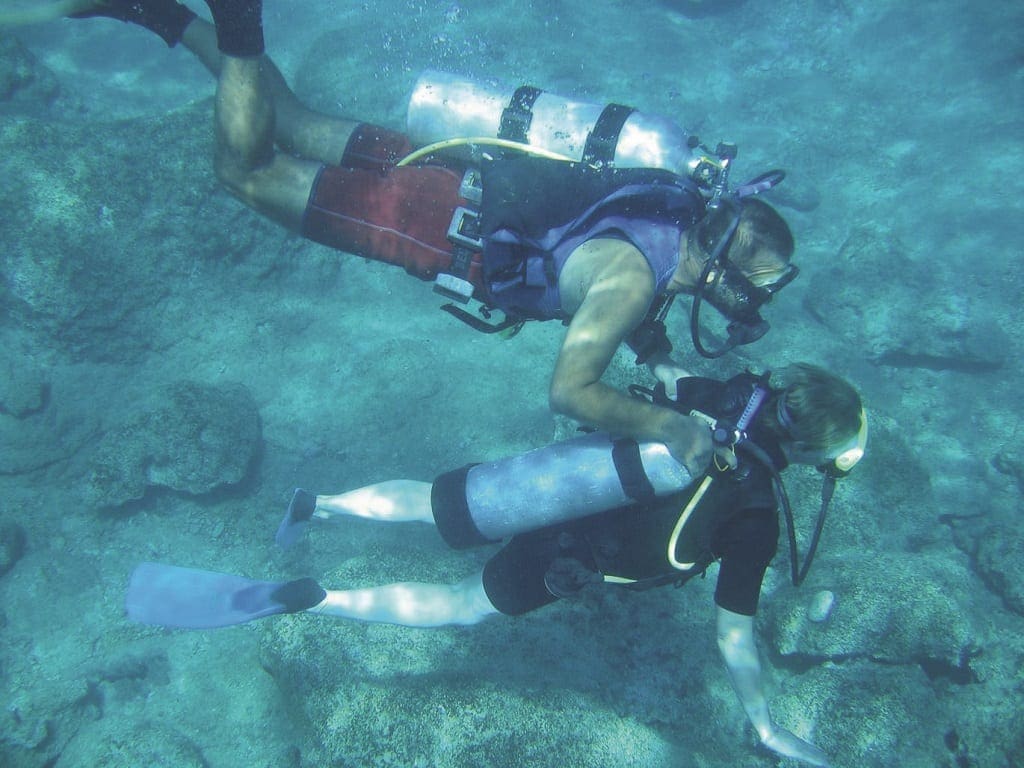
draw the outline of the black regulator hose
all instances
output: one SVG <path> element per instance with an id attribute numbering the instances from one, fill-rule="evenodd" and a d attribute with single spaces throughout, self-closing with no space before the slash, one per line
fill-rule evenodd
<path id="1" fill-rule="evenodd" d="M 785 517 L 787 528 L 790 554 L 791 580 L 794 586 L 799 587 L 807 576 L 813 561 L 824 526 L 827 510 L 835 485 L 835 478 L 827 473 L 822 492 L 822 503 L 805 559 L 800 563 L 795 531 L 795 524 L 789 499 L 779 472 L 766 452 L 754 443 L 748 440 L 737 444 L 736 448 L 746 453 L 761 464 L 771 473 L 775 487 L 776 495 Z"/>
<path id="2" fill-rule="evenodd" d="M 803 565 L 798 575 L 794 577 L 793 582 L 795 586 L 800 586 L 807 574 L 813 561 L 823 528 L 828 507 L 835 489 L 836 478 L 830 474 L 826 473 L 821 495 L 821 505 L 818 517 Z M 791 523 L 790 539 L 794 539 Z"/>

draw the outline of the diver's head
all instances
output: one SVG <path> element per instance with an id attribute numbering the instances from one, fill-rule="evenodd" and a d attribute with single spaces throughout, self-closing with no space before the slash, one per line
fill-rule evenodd
<path id="1" fill-rule="evenodd" d="M 693 295 L 701 285 L 701 297 L 731 321 L 754 322 L 759 309 L 775 293 L 795 278 L 798 271 L 790 262 L 795 248 L 792 233 L 784 220 L 771 206 L 756 198 L 724 199 L 689 231 L 684 241 L 679 267 L 669 288 L 673 290 Z"/>
<path id="2" fill-rule="evenodd" d="M 847 473 L 863 455 L 867 437 L 867 421 L 860 394 L 845 380 L 819 367 L 805 363 L 797 363 L 780 370 L 773 377 L 774 396 L 767 410 L 769 428 L 776 434 L 783 452 L 791 463 L 811 464 L 835 476 Z"/>
<path id="3" fill-rule="evenodd" d="M 722 275 L 708 275 L 715 282 L 707 287 L 706 299 L 730 319 L 739 308 L 740 319 L 753 312 L 796 276 L 796 267 L 790 263 L 795 247 L 792 233 L 786 222 L 771 206 L 757 198 L 724 200 L 714 208 L 694 227 L 693 236 L 696 246 L 704 261 L 717 257 L 721 264 Z"/>
<path id="4" fill-rule="evenodd" d="M 669 294 L 681 292 L 693 295 L 690 323 L 691 336 L 695 349 L 703 356 L 711 358 L 720 357 L 736 346 L 756 341 L 767 332 L 769 325 L 759 314 L 760 308 L 797 276 L 798 270 L 790 261 L 794 248 L 792 234 L 785 222 L 772 207 L 756 199 L 728 195 L 719 199 L 700 222 L 690 229 L 682 243 L 679 264 L 667 288 Z M 716 350 L 709 350 L 700 339 L 700 309 L 705 300 L 728 320 L 728 340 Z"/>
<path id="5" fill-rule="evenodd" d="M 738 207 L 739 221 L 724 255 L 730 263 L 742 272 L 744 276 L 757 286 L 765 286 L 775 283 L 788 268 L 795 249 L 794 238 L 788 225 L 775 209 L 755 196 L 726 202 L 711 210 L 693 229 L 698 243 L 706 258 L 712 255 L 718 242 L 727 235 L 731 221 Z"/>

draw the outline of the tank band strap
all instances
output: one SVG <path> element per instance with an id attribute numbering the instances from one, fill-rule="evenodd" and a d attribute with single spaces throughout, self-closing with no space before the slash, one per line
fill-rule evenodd
<path id="1" fill-rule="evenodd" d="M 638 443 L 632 440 L 622 439 L 613 442 L 612 458 L 623 490 L 628 497 L 640 502 L 649 502 L 657 497 L 653 486 L 648 478 L 644 469 Z"/>
<path id="2" fill-rule="evenodd" d="M 494 542 L 481 533 L 473 518 L 467 497 L 466 483 L 469 472 L 476 465 L 468 465 L 457 470 L 450 471 L 436 478 L 431 487 L 431 508 L 438 531 L 445 542 L 453 549 L 462 549 Z"/>
<path id="3" fill-rule="evenodd" d="M 636 110 L 631 107 L 615 103 L 606 105 L 586 140 L 582 159 L 585 164 L 613 165 L 616 148 L 623 126 L 628 119 Z"/>
<path id="4" fill-rule="evenodd" d="M 513 95 L 508 106 L 502 112 L 498 137 L 502 139 L 522 143 L 529 143 L 528 134 L 533 115 L 532 110 L 535 103 L 542 91 L 536 87 L 525 85 L 518 88 Z"/>

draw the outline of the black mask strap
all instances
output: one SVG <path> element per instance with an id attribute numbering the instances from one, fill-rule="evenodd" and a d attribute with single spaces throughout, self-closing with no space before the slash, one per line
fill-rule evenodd
<path id="1" fill-rule="evenodd" d="M 772 475 L 777 499 L 783 511 L 786 521 L 790 554 L 791 579 L 794 586 L 800 586 L 806 577 L 812 565 L 824 526 L 828 508 L 834 492 L 836 477 L 826 472 L 821 495 L 821 505 L 805 559 L 800 562 L 795 532 L 795 523 L 789 499 L 780 475 L 767 453 L 753 442 L 748 440 L 737 444 L 737 449 L 744 451 L 764 466 Z"/>
<path id="2" fill-rule="evenodd" d="M 755 312 L 744 320 L 734 320 L 728 324 L 728 339 L 722 347 L 716 350 L 710 350 L 705 347 L 700 338 L 700 310 L 704 300 L 704 294 L 712 271 L 716 271 L 716 279 L 721 280 L 726 266 L 726 253 L 736 233 L 740 219 L 739 208 L 732 204 L 733 214 L 729 225 L 705 263 L 695 290 L 691 310 L 690 322 L 692 343 L 699 354 L 706 358 L 713 359 L 723 356 L 737 346 L 751 343 L 761 338 L 771 326 Z"/>

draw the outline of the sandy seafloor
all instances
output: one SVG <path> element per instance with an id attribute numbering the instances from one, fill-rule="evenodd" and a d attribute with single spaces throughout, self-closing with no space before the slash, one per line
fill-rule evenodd
<path id="1" fill-rule="evenodd" d="M 598 591 L 520 619 L 428 631 L 289 616 L 216 632 L 169 632 L 127 624 L 121 609 L 129 572 L 144 558 L 275 579 L 311 575 L 329 586 L 459 579 L 480 566 L 493 550 L 451 553 L 428 528 L 353 522 L 321 529 L 286 554 L 274 549 L 271 536 L 294 485 L 333 492 L 392 477 L 426 479 L 462 464 L 524 451 L 567 433 L 547 410 L 546 387 L 562 328 L 533 324 L 511 342 L 477 335 L 445 316 L 426 283 L 307 242 L 255 217 L 218 187 L 211 168 L 213 83 L 188 55 L 121 23 L 91 20 L 0 33 L 0 741 L 3 766 L 730 766 L 791 765 L 759 750 L 717 658 L 713 630 L 712 579 L 640 595 Z M 737 177 L 782 165 L 791 176 L 772 198 L 796 231 L 801 277 L 767 310 L 774 330 L 757 345 L 713 363 L 687 357 L 696 372 L 718 376 L 804 359 L 833 367 L 862 388 L 873 425 L 869 455 L 839 490 L 817 562 L 804 588 L 791 588 L 784 549 L 767 576 L 757 629 L 775 718 L 830 753 L 837 768 L 1007 768 L 1024 764 L 1024 534 L 1022 530 L 1021 347 L 1024 7 L 1008 0 L 981 3 L 817 0 L 384 3 L 266 0 L 267 47 L 302 97 L 318 108 L 402 128 L 406 95 L 420 70 L 430 67 L 668 114 L 706 139 L 738 142 Z M 793 470 L 788 481 L 804 539 L 818 502 L 815 473 Z M 822 589 L 837 596 L 829 621 L 812 624 L 806 609 Z M 624 354 L 609 377 L 620 384 L 646 380 Z M 676 309 L 671 330 L 685 349 L 685 312 Z"/>

